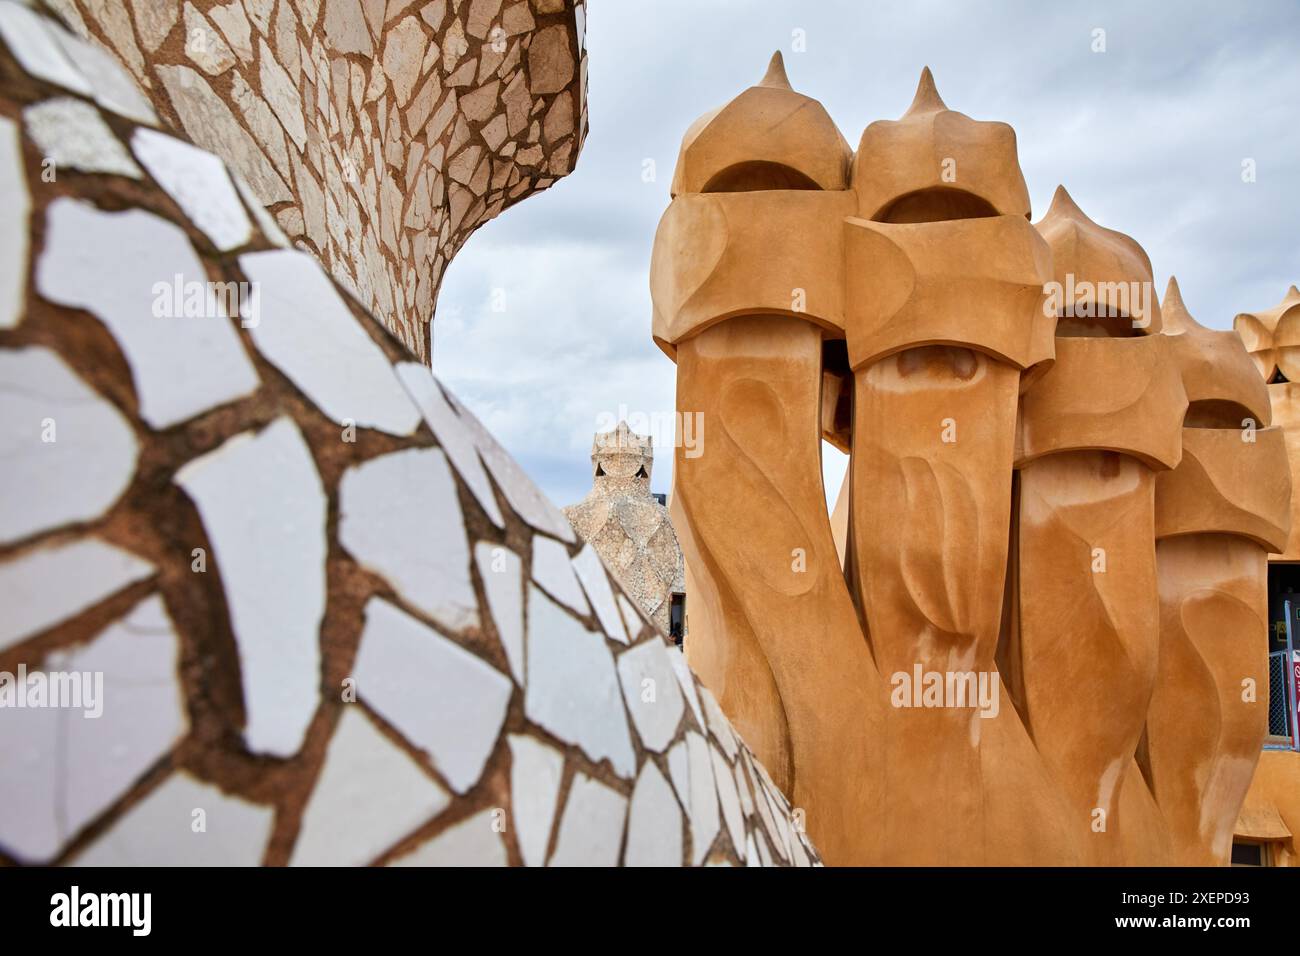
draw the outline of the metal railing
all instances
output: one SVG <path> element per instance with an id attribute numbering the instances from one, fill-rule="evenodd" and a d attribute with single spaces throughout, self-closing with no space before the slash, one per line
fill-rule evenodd
<path id="1" fill-rule="evenodd" d="M 1264 749 L 1300 750 L 1300 718 L 1297 714 L 1296 680 L 1298 667 L 1294 653 L 1295 644 L 1292 629 L 1293 611 L 1292 602 L 1288 599 L 1284 604 L 1286 623 L 1286 649 L 1269 653 L 1269 699 L 1268 732 L 1274 742 L 1265 742 Z"/>

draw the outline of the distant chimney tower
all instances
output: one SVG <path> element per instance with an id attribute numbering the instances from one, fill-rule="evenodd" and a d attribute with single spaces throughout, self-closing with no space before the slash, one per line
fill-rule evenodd
<path id="1" fill-rule="evenodd" d="M 649 489 L 653 463 L 653 440 L 633 432 L 623 420 L 613 430 L 595 434 L 591 454 L 593 487 L 582 501 L 563 510 L 582 538 L 591 543 L 644 613 L 679 646 L 685 636 L 685 573 L 682 553 L 666 507 Z"/>

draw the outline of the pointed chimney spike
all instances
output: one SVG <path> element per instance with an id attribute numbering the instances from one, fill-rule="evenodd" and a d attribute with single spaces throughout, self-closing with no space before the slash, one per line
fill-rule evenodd
<path id="1" fill-rule="evenodd" d="M 922 70 L 913 102 L 903 116 L 932 113 L 948 109 L 938 92 L 931 70 L 927 65 Z"/>
<path id="2" fill-rule="evenodd" d="M 1045 217 L 1044 221 L 1058 217 L 1093 221 L 1081 209 L 1063 185 L 1057 186 Z"/>
<path id="3" fill-rule="evenodd" d="M 757 85 L 761 87 L 784 89 L 788 90 L 792 89 L 786 73 L 781 52 L 777 50 L 773 54 L 770 60 L 765 74 Z"/>

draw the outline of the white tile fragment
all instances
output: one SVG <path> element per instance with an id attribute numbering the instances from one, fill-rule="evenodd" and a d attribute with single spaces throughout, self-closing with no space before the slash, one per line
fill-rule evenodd
<path id="1" fill-rule="evenodd" d="M 568 519 L 541 492 L 513 458 L 503 449 L 472 413 L 456 400 L 452 394 L 446 396 L 452 404 L 461 420 L 469 430 L 481 458 L 515 512 L 532 527 L 567 542 L 576 541 L 576 535 Z"/>
<path id="2" fill-rule="evenodd" d="M 632 640 L 640 634 L 644 626 L 644 620 L 627 597 L 620 591 L 617 595 L 617 602 L 620 609 L 626 626 L 626 630 Z"/>
<path id="3" fill-rule="evenodd" d="M 601 625 L 607 636 L 624 644 L 628 644 L 628 636 L 620 616 L 603 562 L 593 546 L 587 543 L 573 560 L 572 564 Z"/>
<path id="4" fill-rule="evenodd" d="M 185 734 L 187 722 L 177 669 L 178 641 L 161 599 L 156 596 L 140 601 L 128 615 L 69 652 L 48 657 L 40 668 L 30 667 L 26 692 L 29 699 L 35 682 L 51 688 L 50 674 L 58 674 L 63 685 L 83 692 L 79 701 L 63 699 L 64 707 L 17 707 L 8 701 L 0 727 L 0 848 L 31 862 L 51 860 L 75 834 L 105 811 Z M 18 693 L 16 674 L 0 679 L 0 694 Z"/>
<path id="5" fill-rule="evenodd" d="M 735 759 L 739 748 L 729 721 L 722 711 L 711 691 L 707 687 L 699 686 L 698 691 L 707 720 L 709 730 L 719 742 L 729 759 Z"/>
<path id="6" fill-rule="evenodd" d="M 683 808 L 689 812 L 690 802 L 690 780 L 688 746 L 684 739 L 674 744 L 668 751 L 666 756 L 669 768 L 669 776 L 674 789 Z"/>
<path id="7" fill-rule="evenodd" d="M 66 57 L 88 81 L 95 101 L 103 108 L 140 123 L 157 126 L 159 120 L 150 102 L 136 85 L 134 80 L 116 59 L 105 50 L 58 27 L 52 27 L 51 31 Z"/>
<path id="8" fill-rule="evenodd" d="M 493 523 L 499 527 L 504 527 L 504 519 L 469 432 L 448 402 L 429 368 L 418 362 L 402 362 L 395 366 L 398 377 L 420 410 L 421 414 L 459 475 Z"/>
<path id="9" fill-rule="evenodd" d="M 259 433 L 245 432 L 180 468 L 175 480 L 196 504 L 219 568 L 239 652 L 247 726 L 243 735 L 251 751 L 287 757 L 298 751 L 319 701 L 320 663 L 319 630 L 325 607 L 326 499 L 312 456 L 294 421 L 282 415 Z"/>
<path id="10" fill-rule="evenodd" d="M 234 323 L 219 302 L 207 274 L 182 229 L 147 211 L 104 212 L 84 201 L 60 197 L 48 208 L 46 243 L 36 271 L 36 288 L 45 299 L 66 306 L 84 308 L 102 321 L 122 349 L 130 368 L 142 418 L 153 428 L 165 428 L 254 392 L 260 381 L 242 345 Z"/>
<path id="11" fill-rule="evenodd" d="M 502 867 L 507 865 L 507 852 L 500 835 L 494 827 L 497 821 L 497 813 L 489 808 L 450 827 L 442 833 L 393 861 L 390 865 L 400 867 Z"/>
<path id="12" fill-rule="evenodd" d="M 739 797 L 742 812 L 747 818 L 752 816 L 755 812 L 755 807 L 749 785 L 739 760 L 732 768 L 737 793 Z"/>
<path id="13" fill-rule="evenodd" d="M 671 651 L 656 634 L 619 656 L 617 666 L 626 702 L 634 724 L 644 746 L 658 752 L 663 752 L 673 740 L 681 719 L 685 706 L 669 657 Z"/>
<path id="14" fill-rule="evenodd" d="M 251 803 L 178 771 L 133 807 L 104 834 L 70 861 L 75 866 L 176 866 L 247 867 L 261 864 L 274 821 L 274 808 Z"/>
<path id="15" fill-rule="evenodd" d="M 604 637 L 585 628 L 535 587 L 530 587 L 528 610 L 526 716 L 560 739 L 580 747 L 594 762 L 609 759 L 617 773 L 629 777 L 635 772 L 635 759 L 613 659 Z"/>
<path id="16" fill-rule="evenodd" d="M 360 698 L 402 734 L 413 746 L 429 754 L 435 766 L 457 793 L 466 793 L 478 780 L 496 744 L 513 690 L 512 681 L 481 659 L 380 598 L 372 597 L 365 606 L 365 622 L 353 674 Z"/>
<path id="17" fill-rule="evenodd" d="M 144 599 L 122 619 L 73 655 L 69 670 L 104 673 L 103 716 L 97 719 L 68 714 L 65 773 L 69 774 L 66 796 L 66 817 L 70 834 L 98 815 L 184 734 L 188 724 L 178 672 L 179 642 L 161 596 Z"/>
<path id="18" fill-rule="evenodd" d="M 252 226 L 223 162 L 211 153 L 170 136 L 148 129 L 138 128 L 132 137 L 131 146 L 136 157 L 149 173 L 176 202 L 198 228 L 204 232 L 219 251 L 228 251 L 250 242 Z"/>
<path id="19" fill-rule="evenodd" d="M 684 654 L 679 647 L 668 648 L 669 659 L 686 701 L 695 717 L 701 730 L 707 730 L 705 718 L 699 699 L 696 680 L 687 663 Z"/>
<path id="20" fill-rule="evenodd" d="M 421 415 L 396 376 L 386 357 L 341 299 L 332 282 L 314 259 L 293 249 L 244 254 L 238 261 L 248 280 L 259 284 L 260 318 L 250 331 L 259 350 L 303 391 L 329 418 L 341 425 L 351 423 L 401 436 L 411 435 L 418 426 Z"/>
<path id="21" fill-rule="evenodd" d="M 365 865 L 373 860 L 390 846 L 443 811 L 452 798 L 371 724 L 357 705 L 346 705 L 327 750 L 322 768 L 302 818 L 301 826 L 289 863 L 295 866 Z"/>
<path id="22" fill-rule="evenodd" d="M 231 168 L 227 170 L 247 208 L 251 211 L 258 226 L 266 238 L 271 244 L 280 248 L 288 248 L 291 244 L 278 224 L 251 189 L 241 174 Z"/>
<path id="23" fill-rule="evenodd" d="M 13 328 L 23 316 L 28 265 L 30 199 L 26 186 L 18 128 L 15 122 L 0 116 L 0 208 L 6 211 L 0 218 L 0 328 Z"/>
<path id="24" fill-rule="evenodd" d="M 60 822 L 63 801 L 60 785 L 62 766 L 59 758 L 61 739 L 61 714 L 53 709 L 19 709 L 6 706 L 0 726 L 0 803 L 6 811 L 0 815 L 0 848 L 21 862 L 42 863 L 54 858 L 70 836 Z M 0 678 L 0 694 L 9 694 L 13 677 Z"/>
<path id="25" fill-rule="evenodd" d="M 754 800 L 758 815 L 772 843 L 783 858 L 788 858 L 788 854 L 779 836 L 780 832 L 775 821 L 775 815 L 771 804 L 764 793 L 762 783 L 757 783 L 754 792 Z"/>
<path id="26" fill-rule="evenodd" d="M 156 569 L 150 563 L 94 537 L 86 537 L 63 544 L 43 547 L 0 563 L 0 606 L 6 609 L 0 617 L 0 650 L 72 617 L 131 584 L 152 575 Z"/>
<path id="27" fill-rule="evenodd" d="M 0 34 L 9 50 L 26 72 L 37 78 L 57 85 L 76 93 L 89 96 L 93 93 L 90 84 L 64 55 L 46 18 L 20 5 L 4 2 L 0 7 Z"/>
<path id="28" fill-rule="evenodd" d="M 556 849 L 550 860 L 550 866 L 608 867 L 617 865 L 627 809 L 627 799 L 601 782 L 579 772 L 572 782 L 557 838 Z"/>
<path id="29" fill-rule="evenodd" d="M 95 107 L 81 100 L 59 97 L 26 107 L 23 111 L 24 122 L 29 135 L 45 159 L 53 161 L 55 170 L 73 169 L 88 173 L 114 174 L 139 179 L 142 173 Z"/>
<path id="30" fill-rule="evenodd" d="M 42 347 L 0 350 L 0 472 L 3 476 L 4 494 L 0 495 L 0 543 L 8 543 L 59 525 L 98 518 L 121 496 L 133 478 L 138 448 L 133 430 L 118 410 L 95 393 L 52 351 Z"/>
<path id="31" fill-rule="evenodd" d="M 556 540 L 535 534 L 532 543 L 532 578 L 552 597 L 580 615 L 586 615 L 591 610 L 583 594 L 570 561 L 567 549 Z"/>
<path id="32" fill-rule="evenodd" d="M 190 2 L 186 2 L 184 8 L 184 29 L 186 37 L 184 48 L 186 55 L 207 74 L 216 76 L 231 68 L 236 62 L 235 55 L 219 33 L 209 22 Z"/>
<path id="33" fill-rule="evenodd" d="M 525 686 L 525 669 L 522 562 L 512 549 L 481 540 L 474 548 L 476 564 L 486 592 L 488 605 L 512 673 L 519 686 Z"/>
<path id="34" fill-rule="evenodd" d="M 713 765 L 715 783 L 722 810 L 723 819 L 735 850 L 743 861 L 746 851 L 744 819 L 731 768 L 721 753 L 713 746 L 709 750 Z"/>
<path id="35" fill-rule="evenodd" d="M 410 448 L 383 455 L 351 467 L 344 474 L 339 485 L 339 542 L 358 562 L 383 577 L 407 603 L 450 630 L 478 626 L 478 601 L 470 578 L 468 542 L 452 476 L 442 450 L 434 448 Z"/>
<path id="36" fill-rule="evenodd" d="M 772 834 L 774 844 L 786 859 L 790 859 L 794 844 L 798 842 L 797 837 L 794 833 L 790 817 L 783 800 L 779 799 L 774 790 L 762 787 L 763 795 L 769 804 L 771 813 L 776 825 L 776 832 Z"/>
<path id="37" fill-rule="evenodd" d="M 272 204 L 294 200 L 293 193 L 249 132 L 234 115 L 226 101 L 216 93 L 200 73 L 182 65 L 156 65 L 153 70 L 162 81 L 185 131 L 196 144 L 222 157 L 241 173 L 264 203 Z"/>
<path id="38" fill-rule="evenodd" d="M 534 867 L 544 865 L 565 763 L 564 754 L 528 735 L 512 734 L 507 737 L 511 755 L 511 782 L 512 810 L 517 844 L 525 865 Z"/>
<path id="39" fill-rule="evenodd" d="M 718 800 L 710 753 L 712 749 L 701 735 L 691 731 L 686 736 L 690 800 L 689 811 L 691 822 L 693 854 L 692 864 L 698 866 L 705 858 L 720 828 Z"/>
<path id="40" fill-rule="evenodd" d="M 802 841 L 797 839 L 792 841 L 790 849 L 795 867 L 808 867 L 812 865 L 812 861 Z"/>
<path id="41" fill-rule="evenodd" d="M 682 814 L 672 790 L 652 760 L 645 760 L 631 799 L 624 864 L 628 866 L 660 866 L 673 867 L 682 865 Z"/>

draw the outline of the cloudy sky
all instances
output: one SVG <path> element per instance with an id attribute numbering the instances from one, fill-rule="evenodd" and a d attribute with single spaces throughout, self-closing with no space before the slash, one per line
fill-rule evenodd
<path id="1" fill-rule="evenodd" d="M 691 121 L 759 80 L 774 49 L 782 49 L 794 89 L 820 100 L 854 147 L 868 122 L 900 115 L 911 102 L 920 68 L 929 64 L 947 105 L 977 118 L 1003 120 L 1014 126 L 1037 220 L 1060 182 L 1091 217 L 1135 237 L 1152 257 L 1159 292 L 1175 273 L 1191 312 L 1204 324 L 1228 328 L 1236 312 L 1271 307 L 1300 276 L 1300 5 L 1291 0 L 1233 3 L 856 2 L 752 0 L 592 0 L 588 21 L 590 133 L 574 174 L 483 227 L 467 244 L 447 272 L 433 331 L 435 372 L 479 415 L 558 505 L 578 501 L 590 486 L 588 457 L 593 430 L 621 409 L 667 422 L 674 409 L 674 366 L 651 341 L 648 269 L 654 230 L 664 209 L 681 136 Z M 670 487 L 671 449 L 663 448 L 652 484 L 657 492 Z M 827 457 L 827 480 L 837 485 L 843 466 L 837 452 Z M 1242 182 L 1245 159 L 1255 160 L 1256 182 Z M 1097 29 L 1105 30 L 1105 52 L 1092 52 Z M 655 182 L 642 181 L 647 159 L 654 161 Z M 798 30 L 807 49 L 793 50 Z"/>

